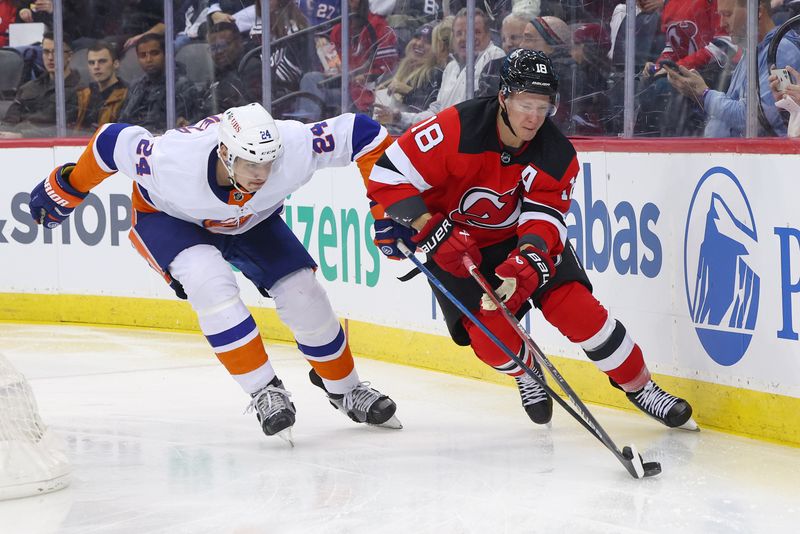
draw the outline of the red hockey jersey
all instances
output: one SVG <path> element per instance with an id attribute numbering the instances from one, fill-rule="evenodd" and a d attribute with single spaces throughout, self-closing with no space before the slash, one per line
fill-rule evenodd
<path id="1" fill-rule="evenodd" d="M 538 235 L 544 240 L 550 253 L 555 256 L 563 250 L 567 237 L 565 218 L 571 202 L 571 194 L 579 169 L 576 152 L 571 143 L 550 120 L 546 120 L 534 139 L 516 150 L 502 146 L 497 129 L 497 116 L 499 104 L 495 96 L 466 101 L 446 109 L 439 114 L 412 127 L 391 145 L 373 168 L 368 185 L 368 196 L 394 215 L 393 206 L 420 195 L 429 213 L 442 213 L 456 223 L 468 228 L 481 247 L 497 243 L 513 236 Z"/>
<path id="2" fill-rule="evenodd" d="M 669 59 L 689 69 L 701 69 L 714 60 L 723 67 L 735 53 L 737 48 L 721 27 L 717 7 L 717 0 L 672 0 L 665 3 L 662 15 L 662 30 L 665 35 L 666 44 L 658 60 Z"/>

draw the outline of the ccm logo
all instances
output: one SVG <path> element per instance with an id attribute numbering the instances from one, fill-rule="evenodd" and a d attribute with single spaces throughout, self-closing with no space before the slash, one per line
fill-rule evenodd
<path id="1" fill-rule="evenodd" d="M 421 250 L 426 253 L 432 253 L 436 248 L 452 231 L 452 222 L 447 219 L 445 219 L 437 229 L 434 234 L 429 237 L 420 247 Z"/>

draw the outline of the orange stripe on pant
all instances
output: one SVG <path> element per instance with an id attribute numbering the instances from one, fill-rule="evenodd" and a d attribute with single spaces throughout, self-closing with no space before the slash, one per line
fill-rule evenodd
<path id="1" fill-rule="evenodd" d="M 172 281 L 171 277 L 161 268 L 145 244 L 139 237 L 134 228 L 129 231 L 129 238 L 133 246 L 152 268 L 158 272 L 165 280 L 168 284 Z M 135 222 L 131 225 L 135 227 Z"/>
<path id="2" fill-rule="evenodd" d="M 226 368 L 231 375 L 239 375 L 248 373 L 253 371 L 265 364 L 268 360 L 268 356 L 264 348 L 263 342 L 260 336 L 255 337 L 244 345 L 235 349 L 229 351 L 216 353 L 219 360 Z"/>
<path id="3" fill-rule="evenodd" d="M 348 376 L 354 370 L 354 362 L 348 343 L 339 357 L 334 360 L 321 362 L 308 358 L 307 359 L 319 376 L 327 380 L 340 380 Z"/>

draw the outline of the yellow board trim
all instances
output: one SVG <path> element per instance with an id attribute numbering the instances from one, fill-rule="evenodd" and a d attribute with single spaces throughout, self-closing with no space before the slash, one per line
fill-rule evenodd
<path id="1" fill-rule="evenodd" d="M 197 319 L 189 304 L 183 301 L 121 297 L 0 293 L 0 320 L 18 322 L 70 323 L 150 328 L 184 331 L 200 331 Z M 677 392 L 691 403 L 695 410 L 695 419 L 700 425 L 732 433 L 800 447 L 800 398 L 755 391 L 696 380 L 657 375 L 658 383 L 666 389 Z M 511 379 L 496 372 L 479 361 L 469 348 L 455 346 L 447 337 L 409 331 L 350 320 L 346 324 L 352 352 L 358 356 L 510 385 Z M 634 409 L 620 392 L 609 386 L 605 377 L 591 362 L 551 356 L 553 362 L 584 401 L 630 410 Z M 274 308 L 250 308 L 264 338 L 276 341 L 293 342 L 292 332 L 279 320 Z"/>

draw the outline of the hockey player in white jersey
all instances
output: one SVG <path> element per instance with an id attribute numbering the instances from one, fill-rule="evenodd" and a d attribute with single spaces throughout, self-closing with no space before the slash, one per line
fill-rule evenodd
<path id="1" fill-rule="evenodd" d="M 265 434 L 291 439 L 291 428 L 295 421 L 295 407 L 270 362 L 254 320 L 239 296 L 239 289 L 229 263 L 237 267 L 265 295 L 274 299 L 280 319 L 292 330 L 298 347 L 311 365 L 310 380 L 326 392 L 332 405 L 357 422 L 400 428 L 394 401 L 360 380 L 345 335 L 323 289 L 315 277 L 316 264 L 280 216 L 285 197 L 306 183 L 317 169 L 357 162 L 364 178 L 391 141 L 383 127 L 364 115 L 345 114 L 314 124 L 275 120 L 257 103 L 225 110 L 194 125 L 170 130 L 158 137 L 139 126 L 116 123 L 104 125 L 96 132 L 77 162 L 61 165 L 31 191 L 30 212 L 35 221 L 52 228 L 65 220 L 95 186 L 118 171 L 133 179 L 132 201 L 134 212 L 130 237 L 135 248 L 182 298 L 187 298 L 198 316 L 200 327 L 221 363 L 252 398 L 248 410 L 254 410 Z"/>

